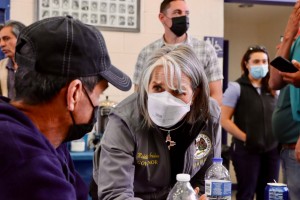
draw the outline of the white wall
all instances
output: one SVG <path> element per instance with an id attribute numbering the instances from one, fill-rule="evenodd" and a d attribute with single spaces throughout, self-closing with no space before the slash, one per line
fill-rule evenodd
<path id="1" fill-rule="evenodd" d="M 143 47 L 162 36 L 163 28 L 158 19 L 159 8 L 162 0 L 141 0 L 141 17 L 140 15 L 141 26 L 140 33 L 111 32 L 105 31 L 102 32 L 106 41 L 110 56 L 113 64 L 121 69 L 132 78 L 138 53 Z M 187 0 L 191 12 L 190 19 L 191 24 L 189 33 L 202 40 L 204 36 L 212 36 L 223 37 L 223 1 L 217 0 Z M 18 20 L 28 25 L 35 21 L 36 21 L 37 11 L 37 0 L 11 0 L 11 19 Z M 128 92 L 122 92 L 111 86 L 105 93 L 105 95 L 109 95 L 110 99 L 119 102 L 133 92 L 133 88 Z M 104 95 L 100 98 L 104 100 Z"/>

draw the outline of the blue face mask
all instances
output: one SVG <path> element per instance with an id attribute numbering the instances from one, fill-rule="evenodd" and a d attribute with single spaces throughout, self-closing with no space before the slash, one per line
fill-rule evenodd
<path id="1" fill-rule="evenodd" d="M 258 79 L 263 78 L 267 75 L 268 71 L 268 65 L 266 64 L 262 65 L 254 66 L 250 66 L 250 72 L 249 72 L 252 76 L 254 79 Z"/>

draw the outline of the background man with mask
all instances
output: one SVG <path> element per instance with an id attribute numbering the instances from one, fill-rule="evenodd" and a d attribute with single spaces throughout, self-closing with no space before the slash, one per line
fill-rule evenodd
<path id="1" fill-rule="evenodd" d="M 87 200 L 87 187 L 76 171 L 67 148 L 66 142 L 81 137 L 92 129 L 95 120 L 99 96 L 108 86 L 108 82 L 120 89 L 125 91 L 131 89 L 131 82 L 129 77 L 113 66 L 110 62 L 104 39 L 99 31 L 93 27 L 67 16 L 50 18 L 34 23 L 23 30 L 19 36 L 16 48 L 16 61 L 19 66 L 15 78 L 16 99 L 12 101 L 2 97 L 0 101 L 0 155 L 1 159 L 0 172 L 0 199 L 31 199 L 82 200 Z"/>
<path id="2" fill-rule="evenodd" d="M 159 39 L 145 47 L 143 49 L 139 54 L 136 65 L 133 80 L 134 85 L 135 83 L 135 90 L 137 90 L 139 80 L 141 76 L 141 73 L 145 65 L 145 63 L 154 50 L 158 49 L 166 45 L 177 45 L 183 43 L 188 45 L 192 47 L 201 63 L 204 68 L 207 77 L 209 82 L 210 96 L 216 99 L 220 106 L 222 99 L 222 80 L 223 78 L 222 71 L 218 63 L 217 56 L 215 51 L 212 45 L 196 39 L 192 37 L 186 33 L 189 27 L 189 10 L 187 5 L 184 0 L 164 0 L 160 6 L 159 20 L 160 20 L 165 30 L 163 37 Z"/>

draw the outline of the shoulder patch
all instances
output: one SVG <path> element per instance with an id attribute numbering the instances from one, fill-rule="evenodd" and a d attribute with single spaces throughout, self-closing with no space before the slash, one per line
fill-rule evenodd
<path id="1" fill-rule="evenodd" d="M 204 134 L 201 132 L 197 137 L 195 143 L 196 147 L 196 151 L 194 155 L 194 159 L 198 159 L 196 160 L 202 159 L 206 157 L 210 151 L 212 147 L 212 144 L 210 138 L 205 134 Z"/>

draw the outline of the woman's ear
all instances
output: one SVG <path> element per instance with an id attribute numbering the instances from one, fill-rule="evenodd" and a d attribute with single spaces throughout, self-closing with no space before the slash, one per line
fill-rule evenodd
<path id="1" fill-rule="evenodd" d="M 82 82 L 80 80 L 76 79 L 77 80 L 74 80 L 68 85 L 66 99 L 67 97 L 67 106 L 69 111 L 74 111 L 75 107 L 77 103 L 80 99 L 82 94 Z"/>
<path id="2" fill-rule="evenodd" d="M 163 21 L 164 15 L 161 13 L 159 13 L 158 17 L 161 22 L 163 23 Z"/>
<path id="3" fill-rule="evenodd" d="M 200 89 L 201 88 L 197 87 L 194 92 L 193 95 L 191 103 L 192 106 L 193 104 L 193 103 L 198 95 L 199 95 L 200 91 Z"/>

